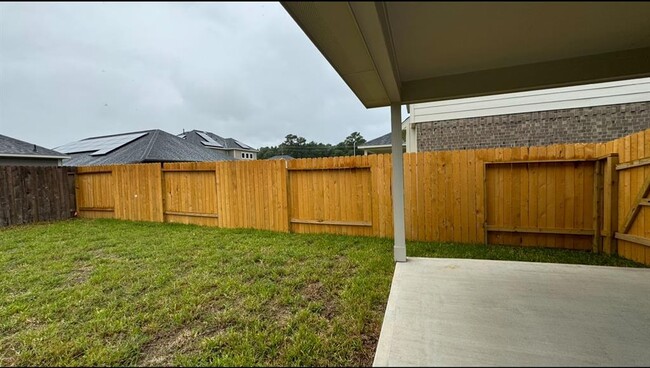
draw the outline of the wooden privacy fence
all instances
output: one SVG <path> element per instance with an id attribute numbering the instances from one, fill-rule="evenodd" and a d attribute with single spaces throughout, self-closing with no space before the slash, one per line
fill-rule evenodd
<path id="1" fill-rule="evenodd" d="M 503 244 L 568 248 L 619 253 L 635 260 L 649 263 L 650 214 L 644 213 L 650 205 L 650 171 L 650 134 L 649 130 L 606 143 L 553 145 L 545 147 L 507 148 L 412 153 L 404 155 L 405 207 L 406 236 L 408 240 Z M 78 209 L 81 217 L 112 217 L 130 220 L 177 222 L 232 228 L 252 228 L 286 232 L 311 233 L 320 232 L 353 235 L 392 237 L 391 155 L 367 156 L 268 161 L 144 164 L 78 168 L 77 185 Z M 623 229 L 626 220 L 630 228 L 616 234 L 616 229 Z"/>
<path id="2" fill-rule="evenodd" d="M 0 227 L 24 224 L 42 221 L 50 221 L 66 219 L 73 217 L 75 209 L 74 168 L 23 166 L 0 166 Z"/>
<path id="3" fill-rule="evenodd" d="M 608 236 L 601 231 L 603 220 L 603 174 L 605 165 L 613 166 L 612 155 L 601 156 L 596 144 L 581 144 L 523 148 L 507 148 L 419 153 L 405 155 L 406 228 L 407 238 L 414 240 L 501 244 L 602 250 L 602 237 Z"/>
<path id="4" fill-rule="evenodd" d="M 252 228 L 286 232 L 328 232 L 340 234 L 392 237 L 392 208 L 390 192 L 390 155 L 367 156 L 285 161 L 255 161 L 149 164 L 79 167 L 77 173 L 78 209 L 80 217 L 92 218 L 107 217 L 131 220 L 186 223 L 233 228 Z"/>

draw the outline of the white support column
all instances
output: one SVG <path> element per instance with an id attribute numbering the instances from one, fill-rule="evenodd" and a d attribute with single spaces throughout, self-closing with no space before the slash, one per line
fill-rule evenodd
<path id="1" fill-rule="evenodd" d="M 404 192 L 403 169 L 402 135 L 401 116 L 401 104 L 391 104 L 391 132 L 392 154 L 392 192 L 393 210 L 394 232 L 394 258 L 395 262 L 406 262 L 406 257 L 405 231 L 404 210 Z"/>

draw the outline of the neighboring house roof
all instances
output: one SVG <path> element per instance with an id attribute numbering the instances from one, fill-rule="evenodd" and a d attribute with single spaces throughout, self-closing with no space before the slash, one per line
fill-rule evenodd
<path id="1" fill-rule="evenodd" d="M 51 159 L 64 159 L 69 157 L 54 150 L 49 149 L 30 143 L 6 136 L 0 134 L 0 157 L 15 157 L 28 158 Z"/>
<path id="2" fill-rule="evenodd" d="M 391 140 L 391 133 L 388 133 L 384 135 L 366 142 L 356 148 L 363 149 L 383 147 L 389 147 L 392 145 Z M 403 138 L 402 137 L 403 145 L 406 145 Z"/>
<path id="3" fill-rule="evenodd" d="M 61 146 L 56 148 L 68 154 L 71 158 L 62 162 L 66 166 L 89 166 L 154 162 L 193 162 L 233 160 L 222 152 L 203 148 L 164 131 L 158 129 L 88 138 Z"/>
<path id="4" fill-rule="evenodd" d="M 242 142 L 232 138 L 225 138 L 211 132 L 196 130 L 191 130 L 191 131 L 180 133 L 178 136 L 192 143 L 199 144 L 212 149 L 223 150 L 237 150 L 254 152 L 258 152 L 258 150 Z"/>
<path id="5" fill-rule="evenodd" d="M 273 156 L 269 158 L 267 159 L 269 160 L 292 160 L 295 158 L 289 155 L 275 155 L 277 156 Z"/>

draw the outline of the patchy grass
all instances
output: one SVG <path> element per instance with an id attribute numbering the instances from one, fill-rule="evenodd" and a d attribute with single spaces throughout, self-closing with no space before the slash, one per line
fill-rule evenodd
<path id="1" fill-rule="evenodd" d="M 0 229 L 0 365 L 78 366 L 83 365 L 223 365 L 316 366 L 371 365 L 389 291 L 393 269 L 391 240 L 327 235 L 283 234 L 263 231 L 219 229 L 185 225 L 129 222 L 111 220 L 73 220 L 62 222 Z M 466 245 L 413 243 L 409 247 L 409 256 L 455 257 L 634 266 L 638 264 L 618 258 L 573 251 Z"/>

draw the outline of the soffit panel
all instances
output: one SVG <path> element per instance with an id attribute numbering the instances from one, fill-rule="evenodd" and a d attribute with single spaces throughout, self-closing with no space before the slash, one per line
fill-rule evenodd
<path id="1" fill-rule="evenodd" d="M 597 3 L 564 3 L 560 2 L 542 3 L 496 3 L 486 2 L 480 3 L 401 2 L 387 4 L 388 14 L 401 82 L 486 70 L 571 58 L 650 46 L 650 3 Z"/>

